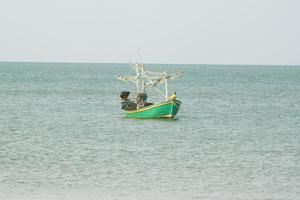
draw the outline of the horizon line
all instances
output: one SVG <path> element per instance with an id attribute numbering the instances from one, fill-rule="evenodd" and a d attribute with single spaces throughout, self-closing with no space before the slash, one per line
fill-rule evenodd
<path id="1" fill-rule="evenodd" d="M 146 62 L 142 64 L 159 65 L 159 64 L 166 65 L 225 65 L 230 65 L 249 66 L 300 66 L 300 64 L 248 64 L 242 63 L 244 64 L 238 63 L 240 64 L 225 63 L 219 64 L 221 63 L 168 63 L 164 62 L 160 63 L 148 62 Z M 130 60 L 129 62 L 98 62 L 80 61 L 73 62 L 63 61 L 4 61 L 0 60 L 0 63 L 44 63 L 63 64 L 130 64 Z"/>

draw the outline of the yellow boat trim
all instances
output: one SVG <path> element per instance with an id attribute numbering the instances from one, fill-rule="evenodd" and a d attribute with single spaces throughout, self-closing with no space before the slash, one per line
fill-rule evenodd
<path id="1" fill-rule="evenodd" d="M 166 115 L 161 118 L 173 118 L 175 116 L 171 115 Z"/>
<path id="2" fill-rule="evenodd" d="M 159 107 L 160 106 L 169 104 L 173 104 L 173 101 L 166 101 L 168 102 L 164 102 L 150 106 L 149 106 L 136 110 L 129 111 L 125 111 L 125 113 L 132 114 L 132 113 L 136 113 L 152 109 L 153 108 Z"/>

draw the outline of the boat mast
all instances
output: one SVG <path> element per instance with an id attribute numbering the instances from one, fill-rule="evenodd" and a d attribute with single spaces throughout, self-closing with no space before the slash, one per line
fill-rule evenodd
<path id="1" fill-rule="evenodd" d="M 138 95 L 139 91 L 139 68 L 137 63 L 136 65 L 136 92 Z"/>
<path id="2" fill-rule="evenodd" d="M 137 75 L 136 76 L 136 80 L 137 94 L 139 93 L 143 93 L 145 92 L 145 88 L 144 73 L 144 68 L 143 64 L 137 64 L 136 67 L 136 71 Z"/>
<path id="3" fill-rule="evenodd" d="M 168 85 L 166 75 L 167 77 L 167 73 L 165 70 L 165 98 L 167 102 L 168 98 Z"/>
<path id="4" fill-rule="evenodd" d="M 142 88 L 142 92 L 145 93 L 145 87 L 144 74 L 144 66 L 145 65 L 141 64 L 141 75 L 142 79 L 141 80 Z"/>
<path id="5" fill-rule="evenodd" d="M 138 62 L 136 66 L 137 68 L 137 94 L 140 93 L 145 93 L 145 89 L 144 72 L 144 66 L 141 61 L 141 50 L 138 50 Z"/>
<path id="6" fill-rule="evenodd" d="M 139 94 L 145 92 L 145 88 L 144 75 L 144 67 L 142 63 L 141 62 L 141 54 L 139 49 L 138 54 L 138 62 L 136 64 L 136 92 L 137 98 Z M 137 107 L 138 109 L 139 107 L 139 105 L 138 98 L 136 99 Z"/>

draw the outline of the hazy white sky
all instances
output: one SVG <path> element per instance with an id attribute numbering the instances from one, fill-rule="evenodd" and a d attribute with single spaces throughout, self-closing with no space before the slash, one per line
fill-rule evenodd
<path id="1" fill-rule="evenodd" d="M 294 0 L 143 0 L 0 0 L 0 61 L 37 61 L 70 62 L 127 62 L 136 58 L 137 49 L 142 49 L 144 62 L 160 63 L 239 64 L 300 64 L 300 0 Z"/>

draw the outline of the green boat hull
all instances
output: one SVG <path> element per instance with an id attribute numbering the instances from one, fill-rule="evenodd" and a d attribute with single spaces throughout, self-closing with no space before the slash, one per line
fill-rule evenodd
<path id="1" fill-rule="evenodd" d="M 150 106 L 144 107 L 136 110 L 126 111 L 125 109 L 124 113 L 125 117 L 130 118 L 152 119 L 163 118 L 174 118 L 176 115 L 179 109 L 181 102 L 177 100 L 171 100 L 157 104 L 154 104 Z"/>

